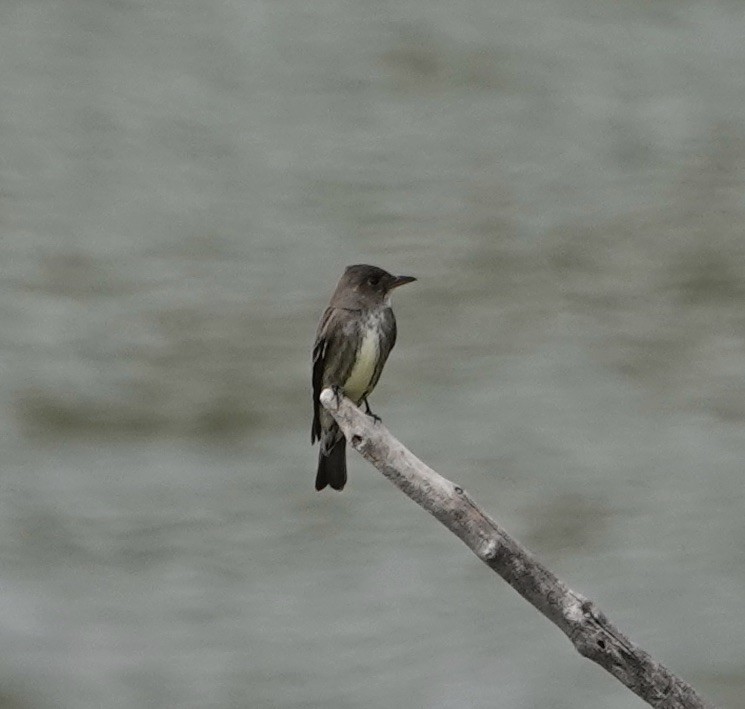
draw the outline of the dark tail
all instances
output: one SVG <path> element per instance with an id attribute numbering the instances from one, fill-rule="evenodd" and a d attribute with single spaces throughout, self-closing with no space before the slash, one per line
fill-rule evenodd
<path id="1" fill-rule="evenodd" d="M 347 480 L 346 457 L 345 453 L 346 443 L 346 439 L 342 436 L 335 442 L 328 455 L 324 455 L 322 445 L 319 454 L 317 475 L 315 485 L 316 490 L 321 490 L 328 485 L 335 490 L 342 490 Z"/>

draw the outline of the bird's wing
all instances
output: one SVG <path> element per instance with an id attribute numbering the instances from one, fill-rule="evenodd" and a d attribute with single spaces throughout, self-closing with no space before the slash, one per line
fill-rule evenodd
<path id="1" fill-rule="evenodd" d="M 312 358 L 313 367 L 312 371 L 313 405 L 313 417 L 311 437 L 312 444 L 321 437 L 321 427 L 319 415 L 319 396 L 322 389 L 323 372 L 325 357 L 329 342 L 328 333 L 328 324 L 334 312 L 334 308 L 327 308 L 324 313 L 318 326 L 315 342 L 313 347 Z"/>
<path id="2" fill-rule="evenodd" d="M 380 338 L 379 348 L 379 356 L 368 389 L 368 393 L 372 391 L 376 385 L 381 375 L 383 368 L 388 357 L 395 344 L 397 333 L 396 322 L 394 314 L 391 308 L 386 308 L 383 312 L 381 326 L 384 335 Z"/>
<path id="3" fill-rule="evenodd" d="M 319 397 L 322 390 L 325 386 L 337 385 L 341 386 L 347 379 L 355 361 L 354 352 L 344 353 L 343 349 L 355 347 L 356 338 L 352 336 L 336 325 L 335 318 L 347 311 L 330 307 L 324 313 L 319 324 L 313 349 L 313 369 L 312 374 L 313 396 L 313 419 L 311 437 L 312 442 L 320 439 L 322 430 L 320 418 L 320 406 Z"/>

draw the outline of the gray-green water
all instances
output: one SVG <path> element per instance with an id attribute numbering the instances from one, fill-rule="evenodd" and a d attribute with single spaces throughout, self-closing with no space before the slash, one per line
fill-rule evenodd
<path id="1" fill-rule="evenodd" d="M 611 677 L 575 654 L 566 639 L 437 524 L 357 458 L 350 457 L 350 485 L 342 495 L 314 493 L 315 450 L 310 447 L 309 351 L 318 317 L 344 264 L 368 261 L 420 279 L 396 297 L 400 340 L 371 403 L 390 428 L 429 464 L 458 482 L 575 589 L 592 597 L 635 640 L 721 705 L 745 707 L 745 477 L 745 8 L 736 2 L 340 2 L 10 0 L 0 6 L 0 241 L 0 417 L 3 467 L 0 518 L 0 708 L 5 709 L 302 707 L 372 709 L 395 706 L 441 709 L 635 707 L 643 704 Z"/>

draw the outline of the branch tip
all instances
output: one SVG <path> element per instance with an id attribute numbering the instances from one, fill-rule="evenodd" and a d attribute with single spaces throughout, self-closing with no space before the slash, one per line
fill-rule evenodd
<path id="1" fill-rule="evenodd" d="M 320 402 L 326 409 L 336 411 L 338 408 L 339 401 L 336 396 L 332 388 L 325 388 L 321 393 L 319 397 Z"/>

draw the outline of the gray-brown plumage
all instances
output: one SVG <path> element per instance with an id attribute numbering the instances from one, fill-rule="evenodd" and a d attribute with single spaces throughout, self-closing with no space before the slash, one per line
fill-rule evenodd
<path id="1" fill-rule="evenodd" d="M 347 480 L 345 448 L 346 440 L 333 418 L 320 404 L 319 395 L 325 387 L 335 388 L 359 405 L 364 401 L 367 413 L 372 415 L 367 400 L 377 383 L 388 356 L 396 341 L 396 321 L 390 305 L 390 296 L 392 289 L 417 279 L 409 276 L 394 276 L 380 268 L 368 265 L 354 265 L 346 268 L 319 324 L 313 349 L 313 405 L 312 442 L 320 441 L 316 488 L 320 490 L 328 486 L 341 491 Z"/>

